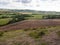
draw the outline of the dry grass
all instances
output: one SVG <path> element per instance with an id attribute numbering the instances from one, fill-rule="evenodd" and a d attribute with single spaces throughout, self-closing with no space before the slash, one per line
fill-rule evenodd
<path id="1" fill-rule="evenodd" d="M 48 19 L 46 20 L 27 20 L 19 22 L 12 24 L 6 26 L 0 27 L 0 30 L 16 30 L 23 29 L 36 28 L 41 28 L 50 27 L 54 26 L 52 27 L 60 26 L 60 19 L 59 21 L 55 21 L 59 19 L 49 19 L 51 20 Z"/>

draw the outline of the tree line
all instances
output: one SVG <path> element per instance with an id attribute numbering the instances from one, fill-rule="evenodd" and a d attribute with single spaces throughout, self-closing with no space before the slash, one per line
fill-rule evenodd
<path id="1" fill-rule="evenodd" d="M 44 14 L 43 19 L 60 19 L 60 15 L 45 15 Z"/>

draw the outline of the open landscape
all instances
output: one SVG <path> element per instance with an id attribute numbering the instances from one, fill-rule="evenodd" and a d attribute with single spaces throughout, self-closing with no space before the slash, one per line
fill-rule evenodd
<path id="1" fill-rule="evenodd" d="M 48 11 L 42 11 L 28 10 L 8 10 L 10 9 L 2 10 L 1 8 L 0 13 L 0 45 L 60 45 L 60 12 L 57 12 L 51 11 L 52 12 Z"/>

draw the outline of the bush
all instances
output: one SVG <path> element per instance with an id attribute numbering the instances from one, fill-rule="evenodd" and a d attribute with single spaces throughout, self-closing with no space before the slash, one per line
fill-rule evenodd
<path id="1" fill-rule="evenodd" d="M 37 28 L 31 28 L 31 30 L 37 30 Z"/>
<path id="2" fill-rule="evenodd" d="M 47 15 L 45 16 L 44 14 L 43 19 L 60 19 L 60 15 Z"/>
<path id="3" fill-rule="evenodd" d="M 21 43 L 17 42 L 16 41 L 15 45 L 21 45 Z"/>
<path id="4" fill-rule="evenodd" d="M 0 37 L 2 37 L 4 33 L 5 32 L 0 32 Z"/>
<path id="5" fill-rule="evenodd" d="M 59 31 L 57 32 L 56 32 L 59 37 L 60 37 L 60 31 Z"/>
<path id="6" fill-rule="evenodd" d="M 34 38 L 40 38 L 45 35 L 45 32 L 43 31 L 34 31 L 29 34 L 29 35 Z"/>
<path id="7" fill-rule="evenodd" d="M 41 43 L 41 45 L 47 45 L 47 43 L 43 42 L 45 43 Z"/>
<path id="8" fill-rule="evenodd" d="M 24 29 L 24 31 L 26 31 L 37 30 L 37 28 L 28 28 Z"/>

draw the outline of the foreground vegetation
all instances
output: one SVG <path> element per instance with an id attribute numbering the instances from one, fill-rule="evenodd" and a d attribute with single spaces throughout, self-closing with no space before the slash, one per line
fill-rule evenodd
<path id="1" fill-rule="evenodd" d="M 34 11 L 30 12 L 32 11 L 26 11 L 28 10 L 24 11 L 21 10 L 21 11 L 16 10 L 18 11 L 12 10 L 13 11 L 8 10 L 10 11 L 0 11 L 0 45 L 60 45 L 59 41 L 60 43 L 60 21 L 58 19 L 60 19 L 60 14 L 59 16 L 60 13 L 58 12 L 59 13 L 56 12 L 54 13 L 52 12 L 53 13 L 49 12 L 51 13 L 47 12 L 49 13 L 45 12 L 47 13 L 43 12 L 38 12 Z M 43 19 L 52 19 L 48 21 L 49 20 L 40 20 Z M 22 21 L 24 20 L 31 20 L 29 21 Z M 57 19 L 58 20 L 51 20 L 53 19 Z M 32 20 L 37 20 L 35 21 L 30 21 Z M 34 28 L 35 27 L 33 26 L 37 27 L 38 28 Z M 23 29 L 19 29 L 22 28 L 23 27 Z M 11 28 L 13 30 L 10 30 Z M 7 25 L 10 24 L 12 25 Z M 34 27 L 32 28 L 30 27 Z M 8 28 L 9 30 L 7 30 Z M 25 12 L 27 13 L 24 13 Z M 17 22 L 19 23 L 16 23 Z"/>
<path id="2" fill-rule="evenodd" d="M 0 45 L 50 45 L 52 43 L 45 41 L 48 40 L 50 39 L 43 40 L 45 39 L 42 39 L 46 37 L 43 37 L 47 35 L 49 37 L 48 35 L 53 32 L 56 31 L 57 28 L 57 31 L 60 29 L 60 26 L 56 27 L 49 27 L 45 28 L 47 27 L 43 28 L 33 28 L 20 30 L 17 30 L 13 31 L 15 30 L 11 31 L 0 31 Z M 55 32 L 57 35 L 60 35 L 59 33 L 60 33 L 60 32 Z M 52 33 L 52 35 L 53 35 L 53 34 Z M 9 43 L 8 44 L 8 42 L 9 42 Z"/>
<path id="3" fill-rule="evenodd" d="M 15 30 L 11 31 L 4 31 L 0 32 L 0 45 L 49 45 L 49 43 L 45 41 L 43 41 L 43 39 L 42 38 L 46 35 L 50 35 L 48 34 L 52 32 L 50 32 L 51 30 L 49 29 L 54 29 L 51 31 L 55 31 L 53 30 L 57 28 L 58 29 L 60 28 L 56 27 L 50 27 L 48 28 L 34 28 L 21 30 L 17 30 L 13 31 Z M 8 42 L 9 42 L 9 43 L 8 44 Z"/>

